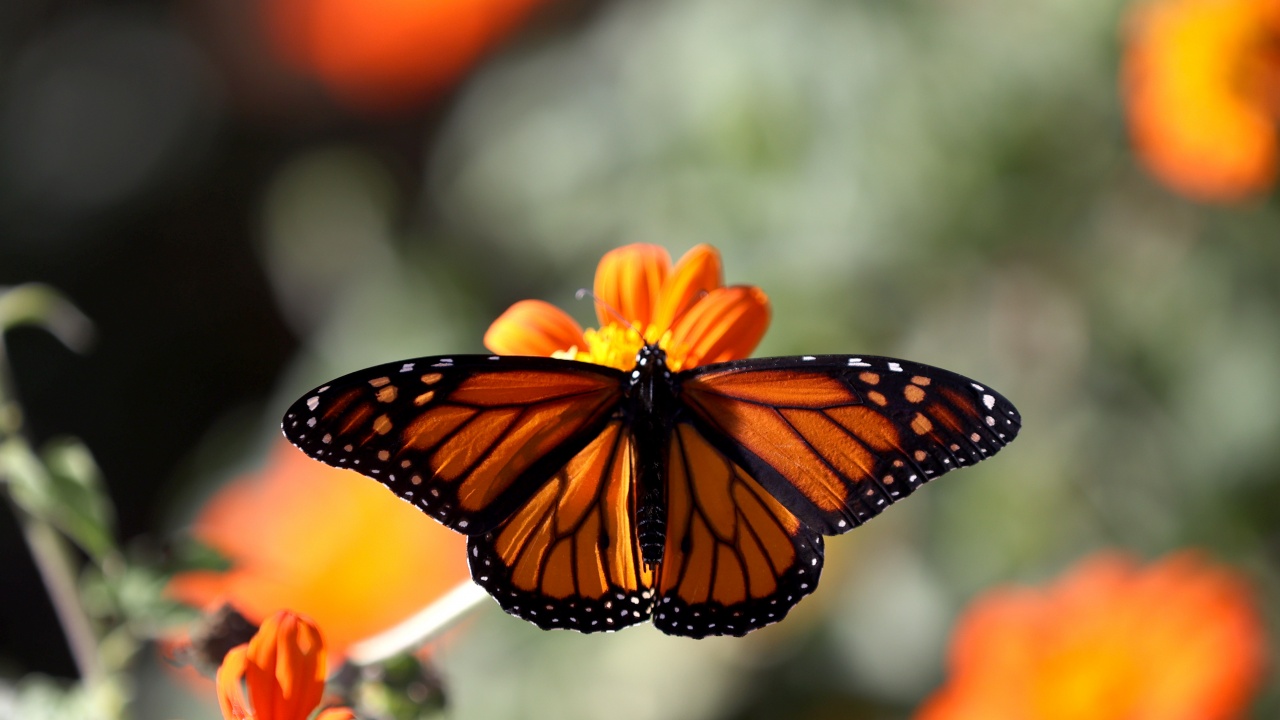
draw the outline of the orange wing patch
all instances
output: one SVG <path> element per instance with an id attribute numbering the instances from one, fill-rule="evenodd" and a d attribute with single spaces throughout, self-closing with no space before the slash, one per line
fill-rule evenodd
<path id="1" fill-rule="evenodd" d="M 652 571 L 643 565 L 632 521 L 635 498 L 631 439 L 620 421 L 614 421 L 502 525 L 486 535 L 472 536 L 469 545 L 473 578 L 499 601 L 505 610 L 545 628 L 570 628 L 585 632 L 611 630 L 648 620 L 653 602 Z"/>
<path id="2" fill-rule="evenodd" d="M 508 372 L 494 372 L 474 374 L 463 380 L 451 394 L 451 400 L 458 404 L 488 407 L 540 404 L 550 401 L 598 394 L 604 389 L 600 377 L 593 374 L 552 371 L 517 370 Z"/>
<path id="3" fill-rule="evenodd" d="M 725 371 L 701 374 L 695 383 L 689 383 L 684 387 L 697 391 L 697 384 L 714 384 L 716 394 L 742 401 L 772 406 L 819 407 L 843 404 L 849 401 L 849 388 L 837 378 L 824 375 L 811 375 L 804 384 L 795 382 L 796 373 L 785 369 L 743 372 Z"/>
<path id="4" fill-rule="evenodd" d="M 684 387 L 686 403 L 725 434 L 786 476 L 788 480 L 811 503 L 825 513 L 838 513 L 847 503 L 848 488 L 846 478 L 824 460 L 813 443 L 807 441 L 794 425 L 775 407 L 741 400 L 691 387 L 692 382 Z M 793 419 L 801 414 L 797 411 L 792 414 Z"/>
<path id="5" fill-rule="evenodd" d="M 492 442 L 487 442 L 487 436 L 480 441 L 473 443 L 474 450 L 479 453 L 478 461 L 470 466 L 458 492 L 459 506 L 466 511 L 478 511 L 489 505 L 536 462 L 550 454 L 553 449 L 561 446 L 612 408 L 595 404 L 564 400 L 559 400 L 521 409 L 519 414 L 507 429 Z"/>
<path id="6" fill-rule="evenodd" d="M 1012 406 L 994 392 L 957 374 L 925 365 L 886 358 L 855 358 L 828 356 L 745 361 L 693 371 L 681 384 L 682 398 L 711 443 L 750 474 L 806 524 L 827 534 L 841 533 L 858 526 L 933 477 L 992 454 L 1015 437 L 1021 422 Z"/>
<path id="7" fill-rule="evenodd" d="M 807 528 L 740 467 L 713 447 L 691 424 L 679 424 L 673 433 L 668 465 L 666 543 L 657 585 L 660 598 L 654 617 L 655 626 L 666 633 L 695 637 L 716 634 L 742 635 L 751 630 L 780 620 L 797 601 L 815 588 L 822 565 L 822 537 Z"/>
<path id="8" fill-rule="evenodd" d="M 284 434 L 310 456 L 331 465 L 353 469 L 378 481 L 444 524 L 470 535 L 490 531 L 525 503 L 602 429 L 622 398 L 623 375 L 611 369 L 532 358 L 499 358 L 464 356 L 456 359 L 426 358 L 374 367 L 339 379 L 304 396 L 286 414 Z"/>

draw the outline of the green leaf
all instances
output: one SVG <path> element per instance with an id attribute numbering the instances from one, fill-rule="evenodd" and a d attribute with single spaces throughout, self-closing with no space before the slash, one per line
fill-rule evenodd
<path id="1" fill-rule="evenodd" d="M 159 637 L 199 616 L 198 612 L 164 595 L 171 575 L 155 568 L 155 560 L 145 552 L 134 551 L 125 554 L 113 553 L 99 565 L 87 565 L 79 578 L 79 592 L 82 603 L 88 613 L 111 632 L 124 631 L 135 639 Z M 106 659 L 107 650 L 105 643 L 102 652 Z"/>
<path id="2" fill-rule="evenodd" d="M 76 438 L 64 438 L 49 442 L 44 449 L 43 456 L 57 510 L 50 520 L 87 553 L 100 562 L 114 549 L 115 514 L 99 469 L 89 449 Z"/>
<path id="3" fill-rule="evenodd" d="M 0 477 L 8 481 L 11 497 L 23 509 L 35 517 L 46 519 L 52 514 L 56 514 L 56 499 L 47 470 L 31 450 L 24 440 L 13 438 L 0 443 Z"/>
<path id="4" fill-rule="evenodd" d="M 9 480 L 10 493 L 14 501 L 27 512 L 56 528 L 98 562 L 114 551 L 114 515 L 96 466 L 87 450 L 77 440 L 65 440 L 51 443 L 46 450 L 44 461 L 34 455 L 29 446 L 20 438 L 11 438 L 0 445 L 0 476 Z"/>
<path id="5" fill-rule="evenodd" d="M 386 718 L 393 720 L 425 720 L 444 716 L 445 699 L 442 681 L 436 670 L 430 665 L 409 654 L 400 654 L 375 665 L 363 667 L 355 688 L 350 693 L 355 700 L 358 716 Z"/>
<path id="6" fill-rule="evenodd" d="M 190 535 L 180 535 L 170 541 L 165 569 L 172 574 L 197 571 L 226 572 L 233 568 L 233 563 L 223 554 L 215 548 Z"/>
<path id="7" fill-rule="evenodd" d="M 116 577 L 112 584 L 119 608 L 129 623 L 139 634 L 149 636 L 157 634 L 164 629 L 191 619 L 192 611 L 185 606 L 166 596 L 164 592 L 169 580 L 168 576 L 143 563 L 135 561 L 130 563 Z"/>
<path id="8" fill-rule="evenodd" d="M 93 340 L 93 327 L 91 321 L 63 295 L 49 286 L 37 283 L 28 283 L 0 289 L 0 334 L 14 327 L 32 324 L 42 327 L 73 351 L 84 352 Z"/>

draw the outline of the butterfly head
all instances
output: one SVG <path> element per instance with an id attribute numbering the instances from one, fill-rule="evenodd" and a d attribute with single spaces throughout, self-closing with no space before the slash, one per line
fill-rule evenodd
<path id="1" fill-rule="evenodd" d="M 667 364 L 666 352 L 656 343 L 646 343 L 637 353 L 634 367 L 630 374 L 630 388 L 629 395 L 638 401 L 644 412 L 652 415 L 666 409 L 663 399 L 671 396 L 673 387 L 671 372 Z"/>
<path id="2" fill-rule="evenodd" d="M 641 347 L 636 356 L 635 367 L 632 373 L 633 380 L 638 380 L 642 377 L 670 377 L 670 370 L 667 364 L 667 354 L 657 343 L 647 343 Z"/>

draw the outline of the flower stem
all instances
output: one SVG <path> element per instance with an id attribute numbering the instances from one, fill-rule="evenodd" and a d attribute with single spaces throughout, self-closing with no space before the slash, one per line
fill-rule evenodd
<path id="1" fill-rule="evenodd" d="M 92 685 L 103 677 L 103 668 L 97 653 L 97 641 L 90 619 L 79 601 L 75 579 L 75 570 L 69 546 L 52 526 L 11 504 L 63 630 L 78 670 L 86 685 Z"/>
<path id="2" fill-rule="evenodd" d="M 470 580 L 466 580 L 440 598 L 398 625 L 382 633 L 351 646 L 348 654 L 351 661 L 359 665 L 368 665 L 417 647 L 434 637 L 457 621 L 467 612 L 474 608 L 488 596 L 485 590 Z"/>
<path id="3" fill-rule="evenodd" d="M 81 348 L 90 334 L 88 322 L 76 309 L 53 291 L 43 286 L 31 284 L 0 291 L 0 394 L 0 446 L 6 445 L 20 456 L 20 462 L 0 464 L 0 487 L 11 488 L 14 480 L 10 475 L 16 467 L 43 467 L 33 451 L 24 423 L 8 360 L 4 331 L 18 324 L 39 323 L 74 349 Z M 57 615 L 80 675 L 88 686 L 104 678 L 104 671 L 92 622 L 78 595 L 74 555 L 66 539 L 45 519 L 22 508 L 6 494 Z M 37 472 L 23 481 L 38 483 L 49 481 Z"/>

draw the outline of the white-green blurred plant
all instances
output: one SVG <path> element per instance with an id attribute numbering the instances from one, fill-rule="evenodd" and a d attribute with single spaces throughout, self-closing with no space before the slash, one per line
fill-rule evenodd
<path id="1" fill-rule="evenodd" d="M 79 683 L 65 683 L 30 675 L 7 687 L 7 681 L 0 681 L 0 708 L 22 718 L 124 718 L 132 690 L 128 668 L 144 642 L 173 620 L 178 608 L 162 599 L 164 577 L 150 565 L 129 559 L 117 542 L 114 509 L 91 451 L 76 438 L 58 438 L 36 449 L 26 426 L 4 340 L 10 329 L 24 325 L 40 326 L 75 352 L 85 351 L 94 334 L 89 320 L 57 290 L 34 283 L 0 289 L 0 482 L 49 595 L 80 675 Z"/>
<path id="2" fill-rule="evenodd" d="M 98 467 L 89 449 L 76 438 L 56 438 L 37 448 L 27 427 L 4 341 L 9 330 L 26 324 L 43 328 L 75 352 L 85 352 L 93 337 L 91 322 L 57 290 L 37 283 L 0 288 L 0 482 L 47 590 L 81 678 L 74 683 L 36 675 L 0 680 L 0 718 L 123 720 L 130 717 L 135 688 L 134 661 L 149 640 L 162 637 L 182 623 L 194 620 L 192 611 L 165 598 L 164 590 L 169 577 L 147 555 L 127 552 L 118 542 L 115 511 Z M 432 670 L 404 652 L 434 636 L 487 596 L 477 587 L 468 584 L 399 628 L 352 648 L 352 663 L 335 679 L 332 689 L 353 699 L 362 717 L 408 720 L 432 716 L 440 710 L 443 692 Z M 187 564 L 217 563 L 207 548 L 191 547 Z M 220 657 L 208 657 L 203 660 L 216 665 Z"/>

